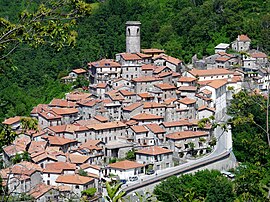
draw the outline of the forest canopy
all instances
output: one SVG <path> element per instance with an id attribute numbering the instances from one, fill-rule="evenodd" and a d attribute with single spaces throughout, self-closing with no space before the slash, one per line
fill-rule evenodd
<path id="1" fill-rule="evenodd" d="M 184 60 L 186 63 L 190 62 L 192 56 L 196 54 L 200 57 L 214 53 L 213 48 L 220 42 L 228 43 L 234 40 L 238 34 L 247 34 L 252 40 L 252 46 L 268 53 L 270 49 L 270 43 L 269 39 L 270 33 L 269 27 L 270 23 L 270 2 L 261 0 L 256 1 L 248 0 L 158 0 L 107 0 L 103 3 L 87 0 L 92 6 L 91 15 L 78 20 L 74 28 L 78 34 L 75 47 L 63 47 L 61 51 L 53 50 L 49 45 L 41 44 L 35 49 L 25 46 L 18 48 L 11 58 L 12 64 L 17 70 L 8 71 L 5 75 L 0 75 L 0 119 L 16 115 L 27 115 L 37 103 L 47 103 L 54 97 L 60 97 L 71 88 L 62 84 L 58 79 L 74 67 L 86 67 L 87 62 L 98 60 L 102 58 L 114 58 L 116 53 L 125 51 L 125 22 L 129 20 L 139 20 L 142 24 L 142 48 L 148 48 L 152 47 L 164 49 L 166 53 Z M 12 1 L 0 1 L 0 17 L 16 21 L 20 13 L 28 6 L 36 7 L 41 0 L 31 1 L 30 5 L 28 0 L 14 0 Z"/>

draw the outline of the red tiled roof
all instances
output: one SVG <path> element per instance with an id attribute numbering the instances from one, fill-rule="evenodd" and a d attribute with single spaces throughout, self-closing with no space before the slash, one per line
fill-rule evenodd
<path id="1" fill-rule="evenodd" d="M 183 126 L 187 126 L 192 125 L 188 120 L 184 119 L 180 119 L 179 121 L 166 122 L 160 123 L 166 128 L 170 127 Z"/>
<path id="2" fill-rule="evenodd" d="M 143 164 L 141 164 L 133 161 L 125 160 L 123 161 L 121 161 L 114 163 L 108 165 L 109 168 L 124 170 L 127 170 L 136 168 L 140 168 L 146 166 Z"/>
<path id="3" fill-rule="evenodd" d="M 74 69 L 71 71 L 77 74 L 81 74 L 86 73 L 88 72 L 84 69 L 80 68 L 76 69 Z"/>
<path id="4" fill-rule="evenodd" d="M 52 111 L 59 115 L 65 115 L 74 114 L 79 112 L 78 109 L 74 108 L 52 108 Z"/>
<path id="5" fill-rule="evenodd" d="M 219 68 L 215 69 L 211 69 L 203 70 L 193 69 L 190 71 L 188 72 L 194 76 L 198 75 L 199 76 L 210 76 L 214 75 L 212 76 L 221 75 L 233 75 L 234 72 L 228 70 L 223 68 Z"/>
<path id="6" fill-rule="evenodd" d="M 136 133 L 144 133 L 149 131 L 144 127 L 145 126 L 140 125 L 136 125 L 129 127 Z"/>
<path id="7" fill-rule="evenodd" d="M 45 139 L 49 141 L 50 145 L 55 145 L 62 146 L 68 144 L 77 142 L 77 140 L 68 139 L 63 137 L 55 136 L 46 136 L 42 138 Z"/>
<path id="8" fill-rule="evenodd" d="M 196 103 L 196 100 L 186 97 L 180 100 L 178 100 L 179 102 L 184 104 L 187 105 Z"/>
<path id="9" fill-rule="evenodd" d="M 187 77 L 181 76 L 178 81 L 181 82 L 188 82 L 188 83 L 198 80 L 195 78 L 191 77 Z"/>
<path id="10" fill-rule="evenodd" d="M 152 48 L 150 49 L 142 49 L 141 51 L 146 54 L 158 54 L 166 52 L 165 51 L 160 49 Z"/>
<path id="11" fill-rule="evenodd" d="M 246 35 L 245 35 L 241 34 L 243 35 L 238 35 L 239 42 L 240 41 L 251 41 L 249 37 Z"/>
<path id="12" fill-rule="evenodd" d="M 181 86 L 181 88 L 180 86 L 178 90 L 181 91 L 196 91 L 197 90 L 197 86 Z"/>
<path id="13" fill-rule="evenodd" d="M 97 115 L 93 117 L 95 119 L 101 122 L 107 122 L 109 119 L 105 117 L 100 115 Z"/>
<path id="14" fill-rule="evenodd" d="M 54 189 L 52 186 L 41 183 L 39 184 L 38 184 L 34 186 L 33 187 L 29 192 L 28 194 L 33 197 L 33 198 L 37 200 L 38 199 L 51 190 Z"/>
<path id="15" fill-rule="evenodd" d="M 137 82 L 152 82 L 162 80 L 162 79 L 156 77 L 144 76 L 142 77 L 140 77 L 132 79 L 132 81 Z"/>
<path id="16" fill-rule="evenodd" d="M 177 88 L 173 85 L 166 83 L 162 83 L 160 84 L 155 84 L 153 85 L 161 89 L 162 90 L 172 90 Z"/>
<path id="17" fill-rule="evenodd" d="M 136 102 L 132 104 L 123 108 L 124 111 L 132 111 L 139 107 L 143 105 L 143 104 L 139 102 Z"/>
<path id="18" fill-rule="evenodd" d="M 171 133 L 167 135 L 166 134 L 166 138 L 177 140 L 185 139 L 190 138 L 205 136 L 209 135 L 208 134 L 207 132 L 201 131 L 179 131 L 181 132 L 177 132 Z"/>
<path id="19" fill-rule="evenodd" d="M 63 175 L 59 176 L 56 180 L 57 183 L 70 184 L 84 185 L 89 183 L 93 181 L 94 179 L 89 177 L 83 176 L 81 176 L 77 174 L 75 175 Z"/>
<path id="20" fill-rule="evenodd" d="M 145 64 L 143 65 L 142 66 L 142 71 L 152 71 L 158 67 L 152 64 Z"/>
<path id="21" fill-rule="evenodd" d="M 167 107 L 163 104 L 155 102 L 145 102 L 143 103 L 144 105 L 143 109 L 144 107 L 144 109 L 153 108 L 163 108 Z"/>
<path id="22" fill-rule="evenodd" d="M 102 130 L 116 128 L 122 128 L 126 126 L 126 124 L 123 124 L 125 123 L 118 121 L 114 121 L 116 122 L 108 122 L 104 123 L 96 124 L 92 126 L 89 126 L 95 130 Z"/>
<path id="23" fill-rule="evenodd" d="M 131 119 L 138 120 L 150 120 L 163 119 L 163 117 L 161 116 L 155 115 L 153 114 L 141 113 L 139 114 L 138 114 L 132 117 Z"/>
<path id="24" fill-rule="evenodd" d="M 227 84 L 227 80 L 223 79 L 217 79 L 219 80 L 214 80 L 207 84 L 207 85 L 212 87 L 216 89 L 217 89 Z"/>
<path id="25" fill-rule="evenodd" d="M 159 155 L 161 154 L 172 153 L 172 151 L 168 149 L 163 148 L 158 146 L 153 146 L 151 147 L 146 148 L 136 151 L 136 153 L 137 153 L 149 155 Z"/>
<path id="26" fill-rule="evenodd" d="M 58 107 L 56 106 L 61 107 L 72 108 L 76 106 L 76 103 L 74 102 L 69 101 L 61 99 L 57 99 L 55 98 L 50 102 L 49 106 L 52 107 Z"/>
<path id="27" fill-rule="evenodd" d="M 156 134 L 161 133 L 165 133 L 166 131 L 157 124 L 153 123 L 155 124 L 146 124 L 146 127 L 151 131 Z"/>
<path id="28" fill-rule="evenodd" d="M 108 68 L 112 67 L 116 68 L 120 68 L 121 66 L 120 64 L 111 59 L 102 59 L 102 60 L 90 63 L 88 63 L 88 66 L 93 66 L 97 68 Z"/>
<path id="29" fill-rule="evenodd" d="M 20 116 L 16 116 L 11 118 L 5 119 L 5 122 L 4 120 L 3 124 L 10 125 L 14 124 L 15 123 L 20 122 L 21 117 Z"/>
<path id="30" fill-rule="evenodd" d="M 252 56 L 250 57 L 257 58 L 267 58 L 267 55 L 265 53 L 261 52 L 257 52 L 249 54 Z"/>
<path id="31" fill-rule="evenodd" d="M 134 60 L 141 60 L 141 57 L 134 53 L 122 53 L 120 54 L 123 59 L 127 61 Z"/>

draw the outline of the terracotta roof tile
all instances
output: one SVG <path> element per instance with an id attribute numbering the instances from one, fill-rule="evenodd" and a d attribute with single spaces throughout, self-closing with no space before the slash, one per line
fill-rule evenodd
<path id="1" fill-rule="evenodd" d="M 38 199 L 45 194 L 51 190 L 54 189 L 52 186 L 41 183 L 39 184 L 38 184 L 34 186 L 33 187 L 29 192 L 28 194 L 33 197 L 33 198 L 37 200 Z"/>
<path id="2" fill-rule="evenodd" d="M 144 77 L 140 77 L 132 79 L 132 81 L 137 82 L 152 82 L 162 80 L 162 79 L 156 77 L 146 76 L 142 76 Z"/>
<path id="3" fill-rule="evenodd" d="M 143 65 L 142 66 L 142 71 L 152 71 L 158 67 L 152 64 L 145 64 Z"/>
<path id="4" fill-rule="evenodd" d="M 120 93 L 124 96 L 134 96 L 137 94 L 135 92 L 131 92 L 126 90 L 119 90 L 119 94 Z"/>
<path id="5" fill-rule="evenodd" d="M 207 84 L 207 85 L 212 87 L 216 89 L 217 89 L 227 84 L 227 80 L 223 79 L 217 79 L 219 80 L 214 80 Z"/>
<path id="6" fill-rule="evenodd" d="M 136 102 L 132 104 L 123 108 L 124 111 L 132 111 L 139 107 L 143 105 L 143 104 L 139 102 Z"/>
<path id="7" fill-rule="evenodd" d="M 256 53 L 251 53 L 250 56 L 254 58 L 267 58 L 267 55 L 265 53 L 261 52 L 254 52 Z"/>
<path id="8" fill-rule="evenodd" d="M 163 119 L 163 117 L 161 116 L 156 115 L 152 114 L 145 113 L 142 113 L 138 114 L 132 117 L 131 119 L 138 120 L 150 120 Z"/>
<path id="9" fill-rule="evenodd" d="M 208 135 L 208 133 L 203 131 L 179 131 L 181 132 L 177 132 L 171 133 L 167 135 L 166 134 L 166 138 L 170 139 L 179 140 L 184 139 L 197 137 L 206 136 Z"/>
<path id="10" fill-rule="evenodd" d="M 56 180 L 57 183 L 67 184 L 71 184 L 84 185 L 89 183 L 93 181 L 94 179 L 89 177 L 83 176 L 81 176 L 77 174 L 75 175 L 65 175 L 59 176 Z"/>
<path id="11" fill-rule="evenodd" d="M 74 143 L 78 141 L 76 140 L 68 139 L 63 137 L 55 136 L 46 136 L 42 138 L 47 140 L 48 140 L 48 141 L 50 145 L 62 146 L 68 144 Z"/>
<path id="12" fill-rule="evenodd" d="M 154 98 L 154 95 L 150 94 L 152 93 L 145 92 L 143 93 L 139 93 L 138 96 L 142 98 Z"/>
<path id="13" fill-rule="evenodd" d="M 98 170 L 102 169 L 101 168 L 101 167 L 97 165 L 94 165 L 87 163 L 80 165 L 80 168 L 83 169 L 92 168 Z"/>
<path id="14" fill-rule="evenodd" d="M 215 108 L 211 108 L 206 106 L 207 105 L 205 105 L 200 107 L 199 106 L 198 111 L 207 110 L 214 112 L 215 112 Z"/>
<path id="15" fill-rule="evenodd" d="M 234 72 L 228 70 L 223 68 L 219 68 L 215 69 L 211 69 L 203 70 L 193 69 L 190 71 L 188 72 L 194 76 L 198 75 L 199 76 L 209 76 L 224 75 L 233 75 Z"/>
<path id="16" fill-rule="evenodd" d="M 102 59 L 102 60 L 90 63 L 88 63 L 88 66 L 91 66 L 89 67 L 93 66 L 97 68 L 108 68 L 112 67 L 117 68 L 121 68 L 121 65 L 113 60 L 111 59 Z"/>
<path id="17" fill-rule="evenodd" d="M 151 131 L 156 134 L 161 133 L 166 133 L 166 131 L 157 124 L 153 123 L 155 124 L 146 124 L 146 127 Z"/>
<path id="18" fill-rule="evenodd" d="M 5 119 L 5 122 L 4 120 L 3 124 L 10 125 L 20 122 L 21 118 L 20 116 L 16 116 L 11 118 Z"/>
<path id="19" fill-rule="evenodd" d="M 107 122 L 109 119 L 105 117 L 100 115 L 97 115 L 93 117 L 95 119 L 101 122 Z"/>
<path id="20" fill-rule="evenodd" d="M 83 74 L 88 72 L 86 70 L 81 68 L 76 68 L 78 69 L 74 69 L 71 71 L 77 74 Z"/>
<path id="21" fill-rule="evenodd" d="M 180 91 L 195 91 L 193 92 L 197 91 L 197 86 L 181 86 L 177 89 Z"/>
<path id="22" fill-rule="evenodd" d="M 71 163 L 76 164 L 81 164 L 87 162 L 90 157 L 90 156 L 75 154 L 69 154 L 68 156 Z"/>
<path id="23" fill-rule="evenodd" d="M 149 131 L 144 127 L 145 126 L 140 125 L 137 125 L 129 127 L 136 133 L 145 133 Z"/>
<path id="24" fill-rule="evenodd" d="M 243 35 L 238 35 L 238 40 L 241 41 L 251 41 L 249 37 L 246 35 L 245 35 L 241 34 Z"/>
<path id="25" fill-rule="evenodd" d="M 125 160 L 123 161 L 121 161 L 114 163 L 108 165 L 109 168 L 117 169 L 122 170 L 127 170 L 131 169 L 144 167 L 146 165 L 138 163 L 133 161 Z"/>
<path id="26" fill-rule="evenodd" d="M 181 82 L 187 82 L 188 83 L 196 81 L 198 79 L 191 77 L 187 77 L 181 76 L 178 81 Z"/>
<path id="27" fill-rule="evenodd" d="M 146 54 L 158 54 L 166 52 L 165 51 L 160 49 L 152 48 L 150 49 L 142 49 L 141 51 Z"/>
<path id="28" fill-rule="evenodd" d="M 66 96 L 66 99 L 72 101 L 77 101 L 88 98 L 93 94 L 81 92 L 70 92 L 72 93 L 68 93 Z"/>
<path id="29" fill-rule="evenodd" d="M 52 107 L 60 107 L 73 108 L 77 105 L 75 104 L 77 103 L 69 101 L 61 99 L 57 99 L 55 98 L 50 102 L 49 106 Z"/>
<path id="30" fill-rule="evenodd" d="M 52 108 L 52 111 L 59 115 L 65 115 L 74 114 L 79 112 L 78 109 L 74 108 Z"/>
<path id="31" fill-rule="evenodd" d="M 186 119 L 181 119 L 178 121 L 166 122 L 160 123 L 166 128 L 170 127 L 183 126 L 188 126 L 193 125 Z"/>
<path id="32" fill-rule="evenodd" d="M 154 84 L 155 87 L 156 85 L 156 87 L 161 89 L 162 90 L 173 90 L 177 88 L 173 85 L 167 83 L 163 83 L 161 84 Z"/>
<path id="33" fill-rule="evenodd" d="M 196 100 L 186 97 L 180 100 L 178 100 L 179 102 L 184 104 L 187 105 L 196 103 Z"/>
<path id="34" fill-rule="evenodd" d="M 116 122 L 108 122 L 104 123 L 96 124 L 90 127 L 93 128 L 95 130 L 102 130 L 116 128 L 121 128 L 126 127 L 126 123 L 125 125 L 124 123 L 119 121 L 114 121 Z"/>
<path id="35" fill-rule="evenodd" d="M 62 162 L 58 161 L 60 162 L 47 163 L 45 166 L 45 170 L 44 168 L 43 172 L 48 173 L 62 173 L 64 169 L 65 170 L 71 170 L 75 171 L 76 169 L 76 164 L 74 164 L 66 162 Z"/>
<path id="36" fill-rule="evenodd" d="M 139 56 L 135 53 L 122 53 L 120 54 L 123 59 L 127 61 L 134 60 L 141 60 L 141 57 Z"/>
<path id="37" fill-rule="evenodd" d="M 136 153 L 137 153 L 149 155 L 159 155 L 161 154 L 172 153 L 172 151 L 168 149 L 163 148 L 158 146 L 153 146 L 151 147 L 146 148 L 136 151 Z"/>
<path id="38" fill-rule="evenodd" d="M 143 103 L 144 105 L 143 109 L 144 107 L 144 109 L 155 108 L 163 108 L 167 107 L 163 104 L 155 102 L 145 102 Z"/>

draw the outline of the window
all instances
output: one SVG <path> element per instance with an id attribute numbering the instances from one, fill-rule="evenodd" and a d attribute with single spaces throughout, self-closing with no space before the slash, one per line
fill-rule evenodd
<path id="1" fill-rule="evenodd" d="M 50 180 L 47 180 L 47 185 L 50 185 Z"/>
<path id="2" fill-rule="evenodd" d="M 48 174 L 48 177 L 50 177 L 50 174 Z"/>
<path id="3" fill-rule="evenodd" d="M 76 185 L 75 188 L 78 189 L 79 189 L 79 185 Z"/>

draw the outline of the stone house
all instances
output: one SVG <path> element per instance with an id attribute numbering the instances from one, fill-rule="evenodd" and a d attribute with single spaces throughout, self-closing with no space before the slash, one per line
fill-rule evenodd
<path id="1" fill-rule="evenodd" d="M 183 71 L 183 65 L 182 61 L 178 59 L 164 54 L 160 54 L 160 55 L 153 57 L 154 64 L 158 66 L 164 66 L 169 67 L 172 71 L 177 72 Z"/>
<path id="2" fill-rule="evenodd" d="M 215 114 L 216 120 L 220 120 L 225 114 L 226 112 L 227 102 L 226 98 L 227 84 L 227 80 L 221 79 L 220 80 L 216 80 L 212 81 L 206 85 L 207 86 L 201 88 L 201 90 L 206 89 L 212 92 L 211 95 L 211 99 L 213 100 L 214 106 L 211 107 L 214 107 L 216 109 L 216 113 Z"/>
<path id="3" fill-rule="evenodd" d="M 196 100 L 186 97 L 177 101 L 180 103 L 180 109 L 184 109 L 188 111 L 188 117 L 185 117 L 191 119 L 192 119 L 196 117 L 196 111 L 197 107 L 196 104 Z"/>
<path id="4" fill-rule="evenodd" d="M 122 78 L 129 80 L 131 80 L 134 78 L 140 77 L 141 68 L 142 64 L 142 58 L 135 53 L 122 53 L 118 55 L 120 56 L 116 56 L 117 59 L 116 60 L 121 64 L 122 68 L 122 75 L 121 73 Z M 119 57 L 119 61 L 117 60 Z"/>
<path id="5" fill-rule="evenodd" d="M 144 167 L 146 165 L 139 163 L 133 161 L 125 160 L 124 161 L 120 161 L 115 163 L 109 164 L 106 168 L 107 175 L 108 174 L 112 173 L 110 174 L 118 175 L 121 180 L 123 179 L 128 180 L 129 180 L 130 177 L 137 176 L 144 173 L 145 171 Z"/>
<path id="6" fill-rule="evenodd" d="M 191 154 L 192 156 L 192 152 L 196 151 L 196 154 L 202 154 L 206 153 L 206 150 L 208 146 L 208 141 L 210 140 L 209 133 L 202 131 L 179 131 L 181 132 L 176 132 L 168 134 L 166 136 L 167 141 L 170 146 L 170 149 L 175 152 L 180 153 L 181 157 L 188 155 L 186 154 Z"/>
<path id="7" fill-rule="evenodd" d="M 20 129 L 21 123 L 21 118 L 23 117 L 18 116 L 14 116 L 16 117 L 9 118 L 2 122 L 4 125 L 8 125 L 12 130 L 16 130 Z"/>
<path id="8" fill-rule="evenodd" d="M 131 126 L 127 129 L 127 133 L 129 137 L 133 139 L 133 141 L 139 144 L 139 145 L 148 146 L 153 146 L 155 142 L 154 140 L 154 136 L 149 134 L 149 130 L 143 125 L 133 125 L 135 126 Z"/>
<path id="9" fill-rule="evenodd" d="M 136 161 L 139 163 L 146 164 L 146 168 L 147 167 L 150 165 L 152 165 L 154 170 L 160 170 L 174 166 L 173 165 L 173 159 L 172 161 L 173 151 L 168 149 L 167 149 L 157 146 L 151 146 L 153 147 L 149 147 L 136 151 Z"/>
<path id="10" fill-rule="evenodd" d="M 250 49 L 251 39 L 246 35 L 238 35 L 237 39 L 233 42 L 232 43 L 232 49 L 235 51 L 240 52 L 244 52 L 249 50 Z"/>
<path id="11" fill-rule="evenodd" d="M 143 113 L 153 114 L 164 117 L 165 116 L 166 106 L 166 105 L 162 103 L 152 102 L 144 102 L 143 105 L 144 105 L 143 108 Z"/>
<path id="12" fill-rule="evenodd" d="M 149 124 L 153 123 L 157 123 L 158 124 L 162 122 L 164 118 L 161 116 L 160 116 L 153 114 L 143 113 L 141 113 L 136 115 L 132 117 L 131 116 L 131 120 L 133 120 L 137 121 L 139 125 Z"/>
<path id="13" fill-rule="evenodd" d="M 130 120 L 130 118 L 140 113 L 142 113 L 144 105 L 140 102 L 136 102 L 127 106 L 122 109 L 123 113 L 122 111 L 122 116 L 123 120 Z"/>
<path id="14" fill-rule="evenodd" d="M 47 144 L 51 146 L 49 147 L 53 147 L 60 151 L 63 151 L 65 153 L 69 151 L 71 149 L 73 149 L 77 147 L 78 141 L 73 139 L 70 139 L 62 137 L 56 136 L 49 136 L 51 135 L 47 136 L 41 137 L 49 143 Z"/>
<path id="15" fill-rule="evenodd" d="M 161 83 L 157 84 L 154 84 L 154 85 L 158 90 L 162 91 L 161 98 L 162 100 L 173 97 L 176 97 L 176 93 L 175 92 L 176 88 L 175 86 L 168 83 Z"/>
<path id="16" fill-rule="evenodd" d="M 198 112 L 197 116 L 198 114 L 198 119 L 209 118 L 210 116 L 214 116 L 215 114 L 215 109 L 210 107 L 208 107 L 205 105 L 198 108 Z"/>
<path id="17" fill-rule="evenodd" d="M 7 184 L 9 192 L 14 194 L 17 193 L 26 193 L 30 191 L 31 189 L 37 185 L 42 182 L 42 177 L 41 175 L 42 169 L 40 166 L 30 162 L 23 161 L 19 163 L 18 163 L 7 169 L 7 176 L 8 184 Z"/>
<path id="18" fill-rule="evenodd" d="M 123 124 L 125 123 L 118 121 L 114 121 L 116 122 L 111 122 L 96 124 L 91 126 L 91 129 L 93 134 L 95 138 L 92 139 L 100 140 L 106 144 L 111 141 L 115 141 L 120 137 L 124 137 L 126 132 L 126 124 Z"/>
<path id="19" fill-rule="evenodd" d="M 154 123 L 152 124 L 147 124 L 145 125 L 149 131 L 149 136 L 153 136 L 154 137 L 155 145 L 160 146 L 158 145 L 163 145 L 165 142 L 165 135 L 166 131 L 161 127 L 158 124 Z"/>
<path id="20" fill-rule="evenodd" d="M 94 187 L 94 178 L 83 176 L 77 175 L 79 174 L 75 174 L 73 175 L 63 175 L 59 176 L 56 180 L 57 185 L 63 186 L 63 185 L 67 186 L 71 188 L 71 192 L 72 192 L 78 196 L 79 197 L 81 197 L 81 192 L 89 188 Z"/>
<path id="21" fill-rule="evenodd" d="M 162 83 L 162 79 L 154 77 L 137 77 L 139 78 L 134 78 L 132 81 L 132 83 L 134 87 L 135 93 L 147 92 L 152 89 L 155 84 Z"/>
<path id="22" fill-rule="evenodd" d="M 59 191 L 55 187 L 43 184 L 44 183 L 41 183 L 32 188 L 28 194 L 33 197 L 36 202 L 44 202 L 56 200 L 59 198 Z"/>
<path id="23" fill-rule="evenodd" d="M 94 116 L 95 116 L 97 105 L 98 101 L 94 99 L 84 99 L 86 100 L 82 100 L 78 102 L 77 101 L 79 113 L 81 118 L 84 120 L 90 119 Z"/>
<path id="24" fill-rule="evenodd" d="M 198 78 L 198 81 L 214 80 L 219 79 L 226 79 L 230 78 L 234 76 L 234 72 L 223 68 L 218 68 L 216 69 L 210 69 L 204 70 L 192 69 L 192 70 L 187 72 L 187 76 L 189 77 Z"/>
<path id="25" fill-rule="evenodd" d="M 215 48 L 215 53 L 222 52 L 226 52 L 227 50 L 228 48 L 229 50 L 230 44 L 222 43 L 218 44 Z"/>
<path id="26" fill-rule="evenodd" d="M 177 83 L 177 87 L 184 86 L 195 86 L 196 84 L 197 79 L 193 77 L 186 77 L 182 76 L 178 79 Z"/>
<path id="27" fill-rule="evenodd" d="M 121 77 L 122 68 L 120 64 L 111 59 L 102 59 L 102 60 L 90 63 L 88 63 L 89 72 L 90 78 L 90 82 L 93 83 L 107 83 L 113 80 Z"/>
<path id="28" fill-rule="evenodd" d="M 48 184 L 46 185 L 51 185 L 55 186 L 57 185 L 56 180 L 59 176 L 64 175 L 75 175 L 76 165 L 68 162 L 53 162 L 55 163 L 50 163 L 46 164 L 45 168 L 43 169 L 42 176 L 44 183 Z"/>
<path id="29" fill-rule="evenodd" d="M 160 125 L 166 132 L 167 133 L 171 133 L 179 131 L 189 130 L 192 129 L 192 123 L 191 123 L 186 119 L 181 119 L 177 121 L 165 122 L 161 123 Z"/>

